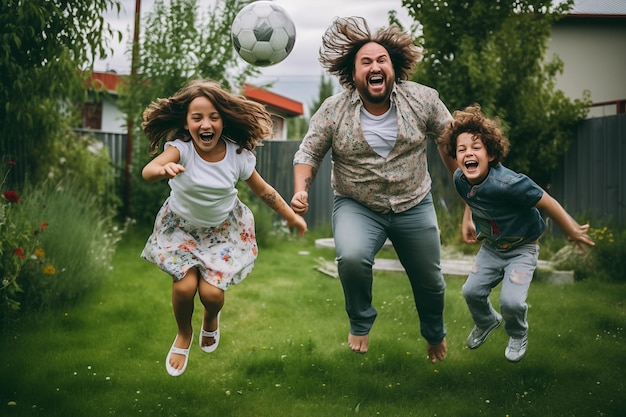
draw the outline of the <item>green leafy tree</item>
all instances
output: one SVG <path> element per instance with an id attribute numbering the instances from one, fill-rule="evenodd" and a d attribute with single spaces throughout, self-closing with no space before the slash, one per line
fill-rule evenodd
<path id="1" fill-rule="evenodd" d="M 134 143 L 132 157 L 134 170 L 131 174 L 131 199 L 132 215 L 141 223 L 150 223 L 169 190 L 165 181 L 158 185 L 147 184 L 141 179 L 140 171 L 150 158 L 147 139 L 141 130 L 142 112 L 156 98 L 169 96 L 179 89 L 190 79 L 205 78 L 217 81 L 225 88 L 237 93 L 245 80 L 259 73 L 259 69 L 243 62 L 233 50 L 230 31 L 232 23 L 239 10 L 250 1 L 234 0 L 219 1 L 207 8 L 206 13 L 199 13 L 200 8 L 197 0 L 156 0 L 153 9 L 142 22 L 141 34 L 136 54 L 136 70 L 120 92 L 120 104 L 133 127 L 131 132 Z"/>
<path id="2" fill-rule="evenodd" d="M 121 9 L 119 0 L 1 0 L 0 8 L 0 152 L 4 157 L 20 159 L 18 180 L 23 180 L 28 174 L 31 180 L 38 180 L 45 176 L 51 163 L 47 155 L 56 140 L 63 140 L 65 128 L 76 125 L 75 112 L 77 104 L 82 104 L 86 91 L 85 79 L 97 58 L 106 57 L 109 51 L 106 39 L 122 35 L 112 29 L 103 19 L 104 11 Z"/>
<path id="3" fill-rule="evenodd" d="M 313 115 L 319 108 L 325 99 L 334 94 L 332 79 L 322 74 L 320 78 L 320 83 L 318 93 L 318 98 L 312 102 L 309 108 L 309 115 Z M 288 119 L 288 125 L 289 139 L 300 140 L 304 137 L 308 129 L 308 119 L 304 116 L 297 117 Z"/>
<path id="4" fill-rule="evenodd" d="M 513 169 L 526 173 L 544 187 L 549 181 L 551 172 L 556 166 L 561 155 L 566 151 L 575 132 L 577 123 L 586 116 L 589 103 L 588 92 L 584 92 L 582 99 L 572 100 L 564 96 L 563 92 L 555 89 L 555 76 L 563 71 L 563 62 L 555 56 L 549 62 L 544 59 L 552 24 L 571 8 L 573 0 L 557 4 L 549 0 L 449 0 L 445 2 L 434 0 L 403 0 L 403 5 L 414 19 L 421 25 L 422 35 L 418 41 L 425 49 L 424 59 L 416 75 L 416 80 L 436 88 L 444 101 L 451 110 L 461 109 L 473 103 L 479 103 L 488 116 L 499 117 L 505 126 L 511 143 L 511 150 L 506 164 Z"/>
<path id="5" fill-rule="evenodd" d="M 320 82 L 317 99 L 310 104 L 309 112 L 311 115 L 315 113 L 326 99 L 334 94 L 334 89 L 332 79 L 322 74 L 320 78 Z"/>

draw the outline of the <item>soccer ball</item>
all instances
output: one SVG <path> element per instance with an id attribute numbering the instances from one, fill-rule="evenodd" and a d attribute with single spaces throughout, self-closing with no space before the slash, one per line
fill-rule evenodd
<path id="1" fill-rule="evenodd" d="M 295 43 L 296 30 L 293 21 L 283 8 L 270 1 L 255 1 L 242 8 L 234 19 L 231 29 L 232 40 L 235 51 L 247 62 L 254 65 L 265 67 L 279 63 L 289 55 Z"/>

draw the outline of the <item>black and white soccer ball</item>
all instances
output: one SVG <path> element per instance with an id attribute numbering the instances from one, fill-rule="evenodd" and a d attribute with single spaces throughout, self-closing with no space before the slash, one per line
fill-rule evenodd
<path id="1" fill-rule="evenodd" d="M 264 67 L 276 64 L 284 60 L 290 53 L 294 47 L 296 36 L 296 30 L 293 21 L 282 7 L 270 1 L 255 1 L 242 8 L 234 19 L 231 29 L 232 42 L 235 50 L 243 60 L 251 64 Z"/>

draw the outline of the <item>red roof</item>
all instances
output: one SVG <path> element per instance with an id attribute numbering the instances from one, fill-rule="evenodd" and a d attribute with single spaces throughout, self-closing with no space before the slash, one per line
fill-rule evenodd
<path id="1" fill-rule="evenodd" d="M 261 88 L 248 84 L 243 84 L 243 96 L 265 105 L 273 107 L 282 112 L 287 116 L 299 116 L 304 114 L 303 104 L 299 102 Z M 117 87 L 123 81 L 123 77 L 114 72 L 98 72 L 94 71 L 88 81 L 89 86 L 96 89 L 105 90 L 112 94 L 117 94 Z"/>
<path id="2" fill-rule="evenodd" d="M 289 116 L 298 116 L 304 114 L 303 104 L 299 102 L 269 91 L 249 84 L 243 84 L 243 95 L 248 98 L 269 106 L 272 106 L 285 112 Z"/>
<path id="3" fill-rule="evenodd" d="M 90 87 L 100 90 L 105 90 L 113 94 L 117 94 L 117 87 L 122 81 L 122 77 L 116 73 L 112 72 L 97 72 L 93 71 L 90 77 L 87 81 Z"/>

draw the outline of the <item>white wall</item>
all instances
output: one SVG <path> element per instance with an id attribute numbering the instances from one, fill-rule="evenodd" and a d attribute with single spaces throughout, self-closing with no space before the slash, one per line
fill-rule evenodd
<path id="1" fill-rule="evenodd" d="M 119 133 L 127 133 L 126 123 L 125 116 L 113 102 L 111 98 L 107 97 L 103 99 L 102 126 L 102 131 L 106 132 Z"/>
<path id="2" fill-rule="evenodd" d="M 559 22 L 553 27 L 552 36 L 548 43 L 548 50 L 545 57 L 549 59 L 556 53 L 564 62 L 564 72 L 556 78 L 556 88 L 562 90 L 568 97 L 573 99 L 582 98 L 584 90 L 590 90 L 593 103 L 626 99 L 626 21 L 622 19 L 597 19 L 577 18 Z M 598 108 L 592 109 L 592 113 L 602 112 L 593 116 L 615 114 L 615 105 L 604 109 Z"/>

